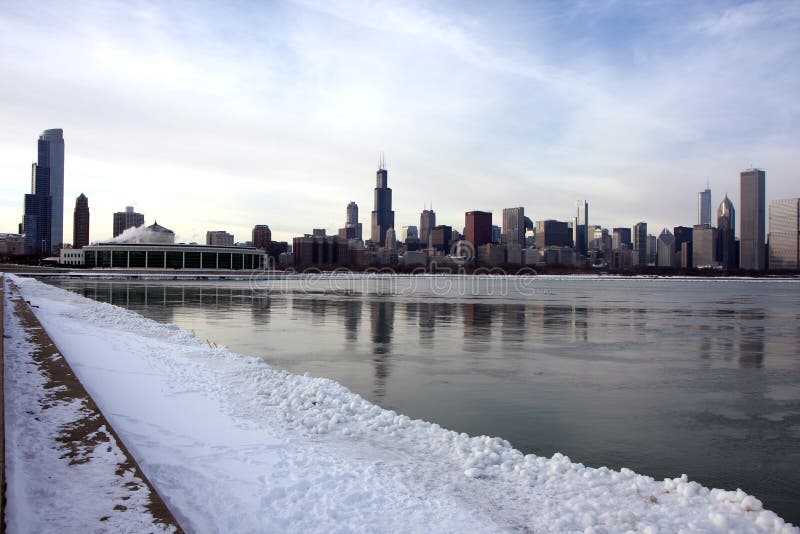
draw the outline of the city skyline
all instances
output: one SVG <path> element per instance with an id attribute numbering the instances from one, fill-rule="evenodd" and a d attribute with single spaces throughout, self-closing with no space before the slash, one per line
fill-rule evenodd
<path id="1" fill-rule="evenodd" d="M 577 199 L 586 198 L 592 206 L 592 222 L 611 228 L 646 221 L 651 229 L 694 224 L 697 194 L 710 176 L 714 207 L 725 194 L 739 207 L 739 172 L 750 167 L 767 168 L 766 199 L 798 197 L 798 115 L 800 6 L 794 2 L 641 7 L 634 4 L 509 5 L 490 16 L 481 5 L 435 6 L 376 4 L 367 9 L 352 5 L 277 4 L 242 14 L 200 6 L 106 6 L 8 3 L 0 18 L 4 86 L 0 88 L 4 125 L 0 132 L 0 231 L 14 231 L 22 217 L 21 196 L 27 191 L 26 173 L 37 156 L 30 140 L 47 128 L 63 128 L 67 147 L 64 200 L 84 193 L 92 199 L 91 241 L 109 238 L 111 214 L 128 205 L 175 230 L 182 242 L 203 242 L 207 230 L 223 227 L 244 242 L 255 224 L 270 224 L 274 238 L 287 241 L 316 227 L 341 228 L 342 207 L 354 200 L 366 214 L 372 206 L 369 180 L 378 152 L 386 151 L 394 192 L 395 230 L 418 223 L 423 205 L 434 203 L 438 222 L 461 230 L 465 211 L 492 211 L 498 221 L 503 208 L 521 205 L 532 220 L 570 220 Z M 43 10 L 63 23 L 34 40 Z M 72 236 L 72 218 L 64 217 L 64 237 Z M 43 98 L 52 86 L 59 87 L 58 98 Z M 759 83 L 743 83 L 742 72 Z M 742 31 L 759 37 L 740 40 Z"/>

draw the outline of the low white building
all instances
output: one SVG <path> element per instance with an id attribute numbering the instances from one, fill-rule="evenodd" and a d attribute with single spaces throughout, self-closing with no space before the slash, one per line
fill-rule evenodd
<path id="1" fill-rule="evenodd" d="M 63 248 L 60 251 L 60 255 L 58 261 L 59 264 L 64 265 L 84 265 L 85 262 L 83 249 Z"/>

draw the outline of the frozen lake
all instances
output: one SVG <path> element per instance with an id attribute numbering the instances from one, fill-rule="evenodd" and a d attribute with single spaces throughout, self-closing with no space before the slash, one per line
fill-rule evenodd
<path id="1" fill-rule="evenodd" d="M 94 299 L 130 308 L 149 318 L 194 330 L 199 336 L 239 352 L 262 357 L 276 368 L 332 378 L 381 406 L 461 432 L 501 436 L 522 452 L 550 456 L 557 451 L 589 466 L 626 467 L 657 478 L 680 476 L 681 472 L 707 486 L 746 490 L 788 521 L 800 523 L 800 391 L 800 281 L 671 279 L 415 277 L 332 278 L 261 281 L 124 281 L 85 279 L 44 280 Z"/>

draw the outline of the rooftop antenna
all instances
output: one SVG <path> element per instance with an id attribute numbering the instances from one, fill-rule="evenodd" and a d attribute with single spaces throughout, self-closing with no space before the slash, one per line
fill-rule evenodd
<path id="1" fill-rule="evenodd" d="M 707 177 L 707 189 L 710 189 L 710 179 L 711 178 Z"/>

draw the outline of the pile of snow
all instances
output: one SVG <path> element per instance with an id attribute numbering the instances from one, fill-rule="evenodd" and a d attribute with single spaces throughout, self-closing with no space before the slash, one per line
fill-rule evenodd
<path id="1" fill-rule="evenodd" d="M 461 434 L 378 407 L 331 380 L 276 371 L 261 360 L 214 347 L 175 325 L 162 325 L 131 312 L 28 279 L 17 279 L 25 298 L 40 306 L 35 312 L 181 524 L 195 531 L 331 530 L 474 531 L 519 530 L 597 532 L 629 530 L 647 532 L 703 531 L 800 532 L 744 492 L 705 488 L 684 476 L 658 481 L 626 469 L 589 468 L 558 453 L 551 458 L 522 454 L 501 438 Z"/>
<path id="2" fill-rule="evenodd" d="M 120 469 L 128 462 L 114 437 L 103 424 L 92 435 L 94 439 L 76 452 L 68 450 L 68 444 L 58 438 L 85 423 L 85 418 L 96 412 L 87 412 L 84 400 L 77 398 L 58 398 L 57 393 L 31 356 L 35 351 L 18 316 L 12 313 L 13 303 L 6 292 L 6 311 L 4 319 L 4 334 L 8 337 L 4 345 L 4 376 L 6 448 L 6 515 L 4 519 L 9 532 L 91 532 L 106 531 L 173 532 L 173 528 L 157 523 L 148 509 L 150 502 L 150 490 L 131 467 Z"/>

